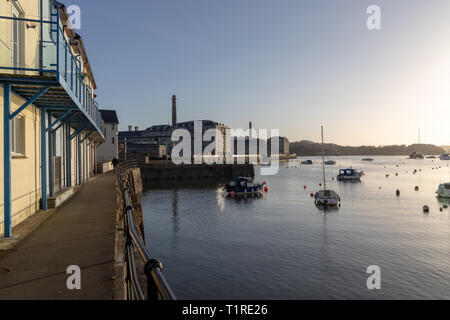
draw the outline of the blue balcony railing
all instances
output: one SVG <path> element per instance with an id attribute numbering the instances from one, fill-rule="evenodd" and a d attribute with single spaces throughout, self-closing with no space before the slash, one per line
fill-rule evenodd
<path id="1" fill-rule="evenodd" d="M 62 85 L 75 104 L 79 107 L 100 132 L 103 133 L 103 122 L 96 102 L 93 97 L 93 92 L 86 74 L 82 72 L 82 65 L 80 59 L 72 51 L 69 41 L 77 40 L 67 40 L 59 15 L 58 4 L 56 1 L 52 10 L 49 14 L 50 20 L 42 20 L 20 17 L 0 16 L 0 30 L 7 30 L 0 34 L 0 77 L 4 79 L 12 78 L 21 79 L 29 77 L 37 80 L 53 81 Z M 13 33 L 13 29 L 21 31 Z"/>

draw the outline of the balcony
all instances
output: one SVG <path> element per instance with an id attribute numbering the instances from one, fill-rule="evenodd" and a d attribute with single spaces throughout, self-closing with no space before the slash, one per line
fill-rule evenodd
<path id="1" fill-rule="evenodd" d="M 42 20 L 29 16 L 14 13 L 10 16 L 0 15 L 0 83 L 9 83 L 13 92 L 28 101 L 32 100 L 34 105 L 48 111 L 56 117 L 60 117 L 71 112 L 70 125 L 76 129 L 90 130 L 102 140 L 104 140 L 103 129 L 103 122 L 96 102 L 93 97 L 92 80 L 88 76 L 79 55 L 74 54 L 77 39 L 69 39 L 60 18 L 61 10 L 60 4 L 55 1 Z"/>

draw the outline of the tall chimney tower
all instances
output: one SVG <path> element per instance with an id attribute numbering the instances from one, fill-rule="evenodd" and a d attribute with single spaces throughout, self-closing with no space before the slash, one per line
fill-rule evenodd
<path id="1" fill-rule="evenodd" d="M 177 99 L 175 95 L 173 95 L 172 98 L 172 126 L 175 126 L 177 123 L 177 110 L 176 101 Z"/>
<path id="2" fill-rule="evenodd" d="M 252 138 L 252 123 L 250 120 L 249 125 L 249 137 Z"/>

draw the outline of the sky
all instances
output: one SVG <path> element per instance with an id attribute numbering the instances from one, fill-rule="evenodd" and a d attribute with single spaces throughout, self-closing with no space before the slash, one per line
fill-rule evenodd
<path id="1" fill-rule="evenodd" d="M 178 121 L 206 119 L 222 122 L 233 128 L 247 128 L 250 120 L 256 129 L 280 129 L 280 134 L 293 141 L 306 140 L 320 141 L 320 126 L 325 125 L 325 142 L 346 145 L 381 145 L 418 143 L 418 128 L 421 128 L 421 142 L 450 146 L 450 1 L 444 0 L 153 0 L 109 1 L 105 0 L 63 0 L 66 5 L 77 4 L 81 9 L 81 30 L 76 31 L 83 36 L 98 88 L 97 99 L 101 108 L 117 110 L 121 130 L 127 130 L 128 125 L 138 126 L 142 129 L 158 124 L 168 124 L 171 120 L 171 95 L 178 95 Z M 366 7 L 375 4 L 381 8 L 381 30 L 368 30 Z"/>

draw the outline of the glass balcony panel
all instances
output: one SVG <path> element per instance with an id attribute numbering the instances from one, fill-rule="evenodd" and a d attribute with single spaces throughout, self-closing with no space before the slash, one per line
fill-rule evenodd
<path id="1" fill-rule="evenodd" d="M 50 41 L 50 37 L 45 35 L 47 31 L 51 28 L 50 24 L 39 23 L 35 17 L 31 17 L 15 14 L 6 15 L 0 11 L 1 18 L 0 19 L 0 74 L 7 75 L 30 76 L 55 76 L 56 66 L 56 46 L 55 42 Z M 41 43 L 41 36 L 43 40 Z"/>

